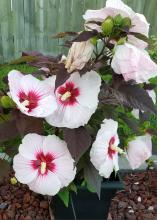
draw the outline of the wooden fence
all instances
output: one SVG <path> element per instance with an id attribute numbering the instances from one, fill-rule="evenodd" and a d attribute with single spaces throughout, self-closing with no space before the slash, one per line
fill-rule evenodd
<path id="1" fill-rule="evenodd" d="M 52 40 L 51 36 L 58 32 L 70 30 L 79 31 L 83 26 L 83 21 L 82 16 L 87 8 L 93 9 L 97 9 L 105 5 L 105 0 L 0 0 L 0 63 L 2 63 L 20 56 L 21 51 L 33 50 L 37 50 L 46 54 L 56 54 L 62 51 L 63 49 L 58 43 L 58 40 Z M 148 20 L 151 24 L 151 33 L 157 33 L 157 0 L 123 0 L 137 12 L 144 13 Z M 63 42 L 59 42 L 61 44 Z"/>

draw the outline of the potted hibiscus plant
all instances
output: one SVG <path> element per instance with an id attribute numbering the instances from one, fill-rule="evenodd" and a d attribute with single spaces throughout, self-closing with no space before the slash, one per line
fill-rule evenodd
<path id="1" fill-rule="evenodd" d="M 152 142 L 156 132 L 148 118 L 157 114 L 157 110 L 155 106 L 156 96 L 154 91 L 155 85 L 148 80 L 157 76 L 157 66 L 150 56 L 147 50 L 150 41 L 148 37 L 149 25 L 144 16 L 135 12 L 120 0 L 107 0 L 105 7 L 99 10 L 87 10 L 83 16 L 85 29 L 78 33 L 71 32 L 60 33 L 54 37 L 71 37 L 65 40 L 65 46 L 70 47 L 67 56 L 62 55 L 57 57 L 45 56 L 36 52 L 23 52 L 23 58 L 32 58 L 27 60 L 28 65 L 38 66 L 39 71 L 28 75 L 23 74 L 17 70 L 13 70 L 8 73 L 8 90 L 1 92 L 2 115 L 5 116 L 6 110 L 10 117 L 0 124 L 0 131 L 1 143 L 20 136 L 20 143 L 17 148 L 17 153 L 13 159 L 13 167 L 17 181 L 28 185 L 31 190 L 42 195 L 53 196 L 57 194 L 68 205 L 70 191 L 77 191 L 77 187 L 83 186 L 97 193 L 100 198 L 101 184 L 104 178 L 108 179 L 113 172 L 117 173 L 119 169 L 119 159 L 126 157 L 132 169 L 136 169 L 152 156 Z M 4 166 L 4 160 L 0 161 Z"/>

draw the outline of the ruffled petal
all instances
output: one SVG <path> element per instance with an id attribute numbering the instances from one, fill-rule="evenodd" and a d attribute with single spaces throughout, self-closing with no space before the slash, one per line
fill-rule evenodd
<path id="1" fill-rule="evenodd" d="M 27 184 L 29 183 L 36 178 L 38 174 L 38 170 L 33 169 L 32 165 L 31 164 L 31 160 L 27 159 L 21 155 L 19 154 L 18 154 L 14 157 L 13 164 L 13 168 L 15 172 L 15 176 L 19 182 L 24 183 L 22 184 Z"/>
<path id="2" fill-rule="evenodd" d="M 31 190 L 35 192 L 43 195 L 47 195 L 52 196 L 56 195 L 59 191 L 61 187 L 61 183 L 57 176 L 52 172 L 50 171 L 45 175 L 38 175 L 35 180 L 34 180 L 30 183 L 28 185 L 30 189 Z"/>

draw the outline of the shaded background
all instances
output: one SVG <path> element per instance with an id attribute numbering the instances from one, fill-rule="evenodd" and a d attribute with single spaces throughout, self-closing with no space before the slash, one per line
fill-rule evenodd
<path id="1" fill-rule="evenodd" d="M 64 42 L 55 40 L 50 37 L 58 32 L 69 31 L 78 31 L 82 29 L 83 25 L 83 21 L 82 16 L 87 9 L 97 9 L 103 7 L 105 4 L 105 0 L 0 0 L 0 64 L 13 59 L 19 57 L 22 51 L 37 50 L 46 54 L 51 54 L 55 55 L 59 53 L 64 51 L 64 47 L 60 46 Z M 125 0 L 123 1 L 133 8 L 136 12 L 143 13 L 151 24 L 151 34 L 157 34 L 157 0 Z"/>

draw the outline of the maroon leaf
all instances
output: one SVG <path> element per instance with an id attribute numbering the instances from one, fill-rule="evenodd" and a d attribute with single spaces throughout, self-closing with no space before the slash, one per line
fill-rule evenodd
<path id="1" fill-rule="evenodd" d="M 17 128 L 16 129 L 15 121 L 13 120 L 11 121 L 5 122 L 0 124 L 0 142 L 4 142 L 10 139 L 12 139 L 18 136 L 19 134 L 19 132 Z"/>
<path id="2" fill-rule="evenodd" d="M 1 159 L 0 160 L 0 168 L 1 166 L 0 171 L 0 179 L 1 181 L 3 177 L 6 176 L 8 175 L 6 174 L 8 174 L 10 169 L 10 165 L 9 165 L 8 161 Z"/>
<path id="3" fill-rule="evenodd" d="M 102 176 L 101 178 L 98 172 L 95 168 L 90 161 L 89 161 L 85 163 L 84 172 L 84 177 L 87 182 L 90 186 L 94 192 L 96 192 L 100 200 L 101 188 Z"/>
<path id="4" fill-rule="evenodd" d="M 65 83 L 65 82 L 70 76 L 70 75 L 67 71 L 64 65 L 65 64 L 60 64 L 59 69 L 56 75 L 55 88 L 56 89 L 61 85 L 64 83 Z"/>
<path id="5" fill-rule="evenodd" d="M 134 32 L 129 32 L 129 34 L 134 36 L 139 39 L 149 44 L 151 43 L 150 39 L 146 36 L 140 33 Z"/>
<path id="6" fill-rule="evenodd" d="M 94 30 L 95 31 L 84 31 L 79 34 L 76 38 L 71 41 L 73 42 L 81 42 L 86 41 L 92 38 L 93 37 L 98 35 L 98 32 Z"/>
<path id="7" fill-rule="evenodd" d="M 32 117 L 22 114 L 20 111 L 16 110 L 13 113 L 13 118 L 15 121 L 14 127 L 15 125 L 20 135 L 25 135 L 29 133 L 32 133 L 43 134 L 43 119 Z"/>
<path id="8" fill-rule="evenodd" d="M 67 143 L 68 147 L 69 150 L 72 156 L 75 160 L 77 162 L 78 162 L 82 155 L 87 151 L 91 144 L 91 138 L 88 132 L 85 127 L 79 127 L 74 129 L 64 128 L 64 138 Z"/>

